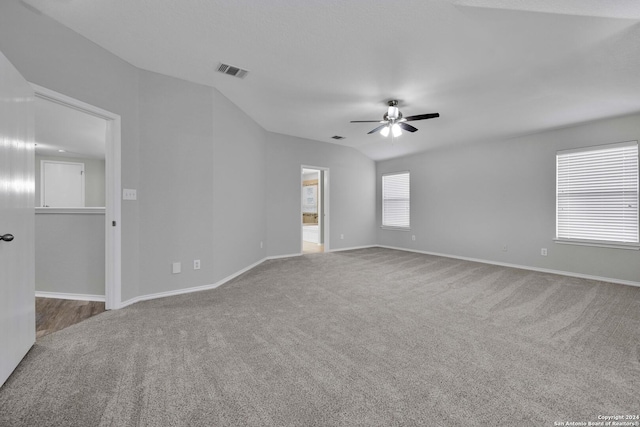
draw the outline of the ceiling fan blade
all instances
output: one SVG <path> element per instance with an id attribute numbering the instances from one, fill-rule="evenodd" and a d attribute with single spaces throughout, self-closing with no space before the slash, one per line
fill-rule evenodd
<path id="1" fill-rule="evenodd" d="M 397 124 L 403 129 L 410 132 L 415 132 L 419 130 L 413 126 L 408 124 L 404 122 L 401 122 Z"/>
<path id="2" fill-rule="evenodd" d="M 366 120 L 364 121 L 350 121 L 350 123 L 383 123 L 384 121 L 377 120 L 373 120 L 369 121 L 370 120 Z"/>
<path id="3" fill-rule="evenodd" d="M 383 128 L 387 126 L 389 124 L 385 123 L 377 127 L 369 132 L 368 133 L 368 134 L 372 134 L 379 131 Z"/>
<path id="4" fill-rule="evenodd" d="M 406 117 L 405 116 L 406 121 L 411 121 L 428 119 L 440 117 L 439 113 L 433 113 L 431 114 L 427 114 L 417 115 Z"/>

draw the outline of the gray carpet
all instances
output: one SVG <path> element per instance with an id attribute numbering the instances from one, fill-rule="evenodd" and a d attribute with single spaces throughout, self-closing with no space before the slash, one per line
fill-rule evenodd
<path id="1" fill-rule="evenodd" d="M 105 313 L 40 339 L 0 392 L 0 426 L 398 426 L 402 425 L 457 426 L 484 425 L 551 426 L 560 421 L 597 421 L 598 415 L 635 414 L 640 413 L 640 288 L 625 286 L 377 248 L 268 261 L 217 289 L 140 303 L 118 311 Z"/>

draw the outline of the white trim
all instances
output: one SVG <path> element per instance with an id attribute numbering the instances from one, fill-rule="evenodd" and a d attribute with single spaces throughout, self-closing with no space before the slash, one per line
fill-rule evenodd
<path id="1" fill-rule="evenodd" d="M 405 171 L 389 172 L 381 174 L 380 183 L 380 187 L 381 213 L 380 211 L 381 219 L 381 223 L 380 227 L 383 229 L 395 231 L 411 231 L 411 174 L 410 169 Z M 409 195 L 408 199 L 409 205 L 409 217 L 408 224 L 404 226 L 391 225 L 385 224 L 385 177 L 397 176 L 398 175 L 408 175 L 408 179 Z M 397 200 L 403 200 L 402 198 Z"/>
<path id="2" fill-rule="evenodd" d="M 325 252 L 329 251 L 330 245 L 330 177 L 331 175 L 329 167 L 323 167 L 307 165 L 302 164 L 300 171 L 300 185 L 302 185 L 304 178 L 304 169 L 309 169 L 323 171 L 324 181 L 321 188 L 324 194 L 322 198 L 324 203 L 322 209 L 324 213 L 324 218 L 319 219 L 322 221 L 323 238 L 322 240 L 325 248 Z M 299 229 L 300 235 L 300 253 L 304 253 L 303 249 L 302 228 L 304 225 L 303 221 L 302 192 L 301 190 L 299 194 L 300 198 L 300 225 Z M 320 195 L 318 197 L 320 200 Z"/>
<path id="3" fill-rule="evenodd" d="M 105 181 L 106 189 L 105 224 L 105 305 L 107 310 L 121 308 L 121 200 L 120 196 L 121 188 L 121 116 L 30 82 L 36 97 L 78 110 L 106 120 Z M 117 226 L 111 226 L 113 221 Z"/>
<path id="4" fill-rule="evenodd" d="M 381 176 L 390 176 L 394 175 L 405 174 L 410 173 L 410 170 L 406 170 L 402 171 L 392 172 L 382 173 Z"/>
<path id="5" fill-rule="evenodd" d="M 114 119 L 107 121 L 107 141 L 112 141 L 111 145 L 107 142 L 105 178 L 106 184 L 106 209 L 105 224 L 106 246 L 106 266 L 105 277 L 106 309 L 119 309 L 122 303 L 121 291 L 122 269 L 121 264 L 122 260 L 121 245 L 121 189 L 121 117 L 117 114 Z"/>
<path id="6" fill-rule="evenodd" d="M 433 252 L 381 245 L 376 245 L 377 247 L 408 252 L 411 252 L 462 260 L 507 267 L 559 275 L 587 279 L 607 282 L 631 286 L 640 287 L 640 282 L 591 275 L 564 271 L 527 266 L 523 265 L 506 263 L 487 260 Z"/>
<path id="7" fill-rule="evenodd" d="M 333 249 L 329 252 L 338 252 L 378 247 L 395 250 L 424 254 L 500 266 L 580 278 L 607 282 L 625 285 L 640 287 L 640 282 L 630 281 L 583 274 L 549 269 L 532 267 L 520 265 L 452 255 L 383 245 L 374 245 L 376 244 L 345 248 Z M 213 284 L 181 289 L 157 293 L 138 296 L 121 303 L 118 308 L 123 308 L 138 302 L 173 296 L 214 289 L 228 282 L 268 260 L 272 260 L 302 256 L 301 252 L 298 254 L 291 254 L 271 256 L 266 257 L 240 270 Z M 96 295 L 65 294 L 45 292 L 36 292 L 36 296 L 52 298 L 97 301 L 104 301 L 104 297 Z"/>
<path id="8" fill-rule="evenodd" d="M 268 260 L 272 260 L 302 256 L 302 252 L 298 254 L 291 254 L 271 256 L 266 257 L 240 270 L 213 284 L 199 286 L 157 293 L 138 296 L 123 302 L 122 302 L 118 308 L 123 308 L 138 302 L 172 296 L 214 289 L 224 284 Z"/>
<path id="9" fill-rule="evenodd" d="M 630 147 L 638 145 L 638 141 L 632 140 L 630 141 L 621 142 L 613 143 L 608 143 L 591 146 L 586 147 L 582 147 L 571 149 L 560 150 L 556 151 L 557 155 L 585 152 L 602 150 L 607 149 L 619 148 L 624 147 Z"/>
<path id="10" fill-rule="evenodd" d="M 173 296 L 196 292 L 207 290 L 214 289 L 226 283 L 244 273 L 269 260 L 273 260 L 296 257 L 303 256 L 302 252 L 295 254 L 290 254 L 270 256 L 264 258 L 240 270 L 213 284 L 162 292 L 158 293 L 143 295 L 135 297 L 126 301 L 122 302 L 118 308 L 123 308 L 138 302 Z M 342 251 L 375 247 L 377 245 L 372 245 L 368 246 L 365 246 L 341 249 L 334 249 L 332 252 Z"/>
<path id="11" fill-rule="evenodd" d="M 66 208 L 58 207 L 60 208 L 50 207 L 35 207 L 35 214 L 92 214 L 105 215 L 105 207 L 95 207 L 73 208 Z"/>
<path id="12" fill-rule="evenodd" d="M 49 298 L 69 300 L 88 301 L 105 302 L 105 296 L 103 295 L 76 294 L 69 293 L 47 292 L 43 291 L 35 291 L 35 297 L 44 298 Z"/>
<path id="13" fill-rule="evenodd" d="M 122 308 L 138 302 L 155 299 L 179 295 L 196 292 L 207 290 L 214 289 L 228 282 L 242 274 L 250 270 L 264 262 L 266 259 L 264 258 L 236 272 L 213 284 L 199 286 L 168 291 L 135 297 L 126 301 L 122 302 L 118 308 Z"/>
<path id="14" fill-rule="evenodd" d="M 555 243 L 615 248 L 620 249 L 635 249 L 624 246 L 640 246 L 638 239 L 638 208 L 637 204 L 638 176 L 638 141 L 629 141 L 556 151 L 556 170 Z M 625 193 L 626 189 L 630 190 L 635 186 L 635 222 L 625 223 L 632 218 L 627 216 L 633 202 L 627 198 L 633 193 Z M 608 181 L 607 190 L 600 186 L 603 184 L 595 179 L 599 177 Z M 592 214 L 599 221 L 594 228 L 591 220 L 587 220 Z M 576 215 L 572 215 L 572 201 L 576 201 Z M 569 206 L 569 211 L 562 212 L 561 206 Z M 587 162 L 579 159 L 583 155 L 590 158 Z M 608 202 L 607 208 L 603 207 L 603 202 Z M 625 148 L 634 147 L 629 153 Z M 626 156 L 635 151 L 635 156 Z M 590 192 L 600 193 L 586 196 Z M 616 187 L 617 191 L 612 193 Z"/>
<path id="15" fill-rule="evenodd" d="M 637 243 L 632 243 L 626 244 L 621 242 L 617 243 L 606 241 L 579 240 L 577 239 L 564 239 L 554 238 L 554 242 L 558 244 L 574 245 L 583 246 L 599 247 L 616 249 L 633 250 L 640 250 L 640 245 Z"/>
<path id="16" fill-rule="evenodd" d="M 332 249 L 328 251 L 324 251 L 327 252 L 338 252 L 345 251 L 362 249 L 366 249 L 376 247 L 378 247 L 378 245 L 364 245 L 362 246 L 350 247 L 346 248 L 342 248 Z"/>
<path id="17" fill-rule="evenodd" d="M 288 254 L 271 256 L 267 256 L 264 260 L 271 260 L 287 258 L 302 256 L 304 254 L 302 253 L 296 253 L 292 254 Z"/>
<path id="18" fill-rule="evenodd" d="M 108 120 L 113 120 L 116 115 L 108 111 L 60 93 L 38 85 L 34 83 L 30 83 L 30 84 L 34 91 L 36 97 L 43 99 L 65 106 L 73 108 L 79 111 L 84 112 Z"/>

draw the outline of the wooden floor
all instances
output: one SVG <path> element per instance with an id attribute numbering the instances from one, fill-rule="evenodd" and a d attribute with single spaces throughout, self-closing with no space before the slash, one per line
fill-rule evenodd
<path id="1" fill-rule="evenodd" d="M 304 241 L 303 242 L 303 253 L 323 253 L 324 251 L 324 245 L 320 245 L 315 243 Z"/>
<path id="2" fill-rule="evenodd" d="M 36 338 L 39 338 L 72 325 L 80 322 L 105 311 L 105 302 L 82 301 L 45 298 L 36 298 Z"/>

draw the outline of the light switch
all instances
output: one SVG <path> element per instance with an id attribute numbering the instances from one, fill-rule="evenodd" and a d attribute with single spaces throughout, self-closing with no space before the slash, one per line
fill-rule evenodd
<path id="1" fill-rule="evenodd" d="M 137 193 L 136 189 L 123 189 L 123 200 L 137 200 Z"/>

